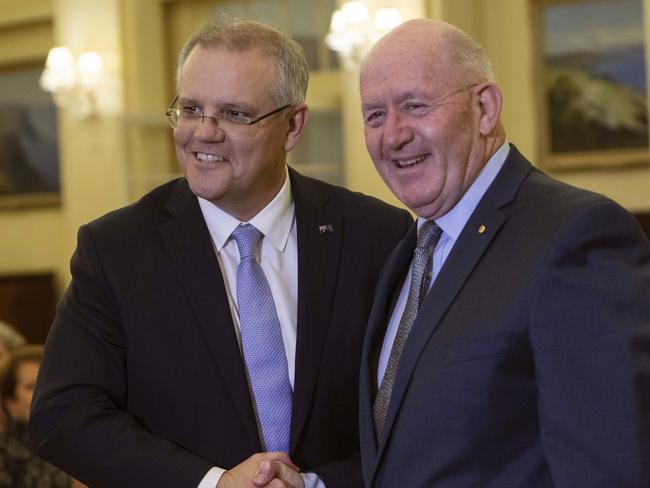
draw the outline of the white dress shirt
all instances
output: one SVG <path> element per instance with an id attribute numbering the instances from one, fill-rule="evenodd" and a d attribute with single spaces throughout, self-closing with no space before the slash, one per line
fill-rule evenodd
<path id="1" fill-rule="evenodd" d="M 470 187 L 455 206 L 443 216 L 434 221 L 443 231 L 432 256 L 432 272 L 429 288 L 431 287 L 464 227 L 485 193 L 502 167 L 510 149 L 509 145 L 506 141 L 490 159 Z M 397 330 L 406 305 L 412 271 L 412 261 L 395 305 L 386 330 L 378 363 L 377 374 L 377 385 L 381 385 Z M 418 218 L 418 231 L 426 219 Z"/>
<path id="2" fill-rule="evenodd" d="M 295 208 L 287 169 L 283 186 L 271 202 L 248 222 L 242 222 L 223 211 L 207 200 L 198 197 L 200 207 L 212 239 L 213 246 L 220 266 L 241 352 L 241 338 L 237 305 L 236 274 L 240 259 L 236 242 L 229 237 L 238 225 L 248 223 L 260 230 L 264 236 L 256 257 L 268 280 L 277 311 L 287 360 L 289 380 L 294 389 L 297 324 L 298 277 L 297 248 L 297 236 L 295 220 Z M 225 469 L 213 466 L 204 477 L 197 488 L 215 488 Z M 324 484 L 315 473 L 301 473 L 307 488 L 325 488 Z"/>

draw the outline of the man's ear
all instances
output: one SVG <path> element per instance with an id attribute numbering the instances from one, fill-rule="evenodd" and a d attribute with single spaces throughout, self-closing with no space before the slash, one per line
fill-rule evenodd
<path id="1" fill-rule="evenodd" d="M 499 123 L 502 104 L 502 94 L 498 86 L 491 82 L 486 82 L 481 84 L 477 87 L 479 104 L 481 111 L 481 116 L 479 124 L 479 128 L 481 135 L 486 136 L 490 135 Z"/>
<path id="2" fill-rule="evenodd" d="M 307 123 L 309 116 L 309 107 L 303 103 L 291 108 L 292 112 L 288 119 L 288 128 L 286 140 L 284 148 L 286 152 L 291 151 L 297 143 Z"/>

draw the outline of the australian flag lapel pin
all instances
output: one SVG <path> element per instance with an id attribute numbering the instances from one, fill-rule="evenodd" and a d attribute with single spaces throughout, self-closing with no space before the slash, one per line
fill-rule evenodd
<path id="1" fill-rule="evenodd" d="M 335 232 L 334 231 L 333 226 L 332 224 L 325 224 L 323 225 L 319 225 L 318 228 L 320 234 L 331 233 Z"/>

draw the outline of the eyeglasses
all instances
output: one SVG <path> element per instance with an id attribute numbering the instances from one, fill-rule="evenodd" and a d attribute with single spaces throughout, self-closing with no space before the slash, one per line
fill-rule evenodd
<path id="1" fill-rule="evenodd" d="M 253 133 L 253 126 L 259 122 L 291 106 L 290 104 L 282 106 L 270 112 L 255 118 L 252 118 L 242 115 L 237 110 L 231 109 L 211 115 L 204 114 L 200 108 L 193 105 L 177 107 L 178 98 L 178 94 L 173 100 L 165 113 L 172 128 L 187 131 L 194 131 L 202 125 L 204 119 L 210 119 L 212 123 L 228 135 L 234 137 L 250 137 Z"/>

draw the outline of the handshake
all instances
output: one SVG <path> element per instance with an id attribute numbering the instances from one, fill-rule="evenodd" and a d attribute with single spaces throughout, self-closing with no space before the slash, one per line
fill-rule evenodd
<path id="1" fill-rule="evenodd" d="M 218 488 L 304 488 L 304 482 L 298 468 L 285 452 L 264 452 L 255 454 L 230 470 L 223 473 L 216 487 Z"/>

